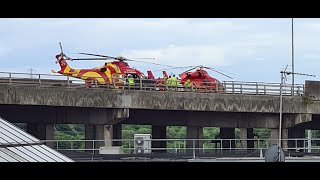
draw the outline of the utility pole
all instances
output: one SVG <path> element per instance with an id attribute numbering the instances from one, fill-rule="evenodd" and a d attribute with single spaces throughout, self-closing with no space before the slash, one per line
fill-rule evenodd
<path id="1" fill-rule="evenodd" d="M 29 72 L 30 70 L 30 77 L 32 80 L 33 76 L 33 72 L 36 72 L 36 70 L 32 68 L 28 69 Z"/>
<path id="2" fill-rule="evenodd" d="M 291 21 L 292 27 L 292 95 L 294 95 L 294 74 L 295 76 L 294 69 L 294 30 L 293 17 Z"/>
<path id="3" fill-rule="evenodd" d="M 286 79 L 286 75 L 290 75 L 292 74 L 297 75 L 308 76 L 317 77 L 314 75 L 298 73 L 295 73 L 291 72 L 284 70 L 285 71 L 280 71 L 281 75 L 280 92 L 280 105 L 279 110 L 280 114 L 279 121 L 279 137 L 278 141 L 279 145 L 278 158 L 279 162 L 281 159 L 281 148 L 282 128 L 282 117 L 283 101 L 283 97 L 282 88 L 284 84 L 284 80 Z M 294 85 L 292 88 L 292 97 L 294 94 Z"/>

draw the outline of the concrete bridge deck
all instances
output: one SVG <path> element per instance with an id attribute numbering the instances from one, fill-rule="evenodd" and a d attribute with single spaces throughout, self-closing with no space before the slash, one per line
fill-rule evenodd
<path id="1" fill-rule="evenodd" d="M 121 126 L 115 126 L 123 123 L 132 124 L 148 124 L 153 125 L 153 138 L 165 138 L 166 126 L 171 125 L 180 125 L 187 126 L 187 138 L 202 138 L 202 127 L 209 127 L 232 128 L 230 129 L 221 129 L 221 134 L 229 134 L 220 138 L 234 138 L 234 128 L 242 128 L 244 138 L 252 137 L 253 132 L 248 128 L 272 128 L 272 138 L 276 138 L 279 126 L 279 110 L 280 98 L 276 95 L 260 94 L 257 90 L 258 94 L 206 93 L 161 91 L 91 88 L 64 86 L 44 86 L 40 84 L 22 85 L 21 84 L 0 84 L 0 116 L 12 122 L 23 122 L 28 123 L 29 130 L 38 134 L 39 139 L 53 139 L 53 124 L 86 124 L 86 139 L 121 138 Z M 296 137 L 303 136 L 301 129 L 311 128 L 320 129 L 320 82 L 306 81 L 303 96 L 283 96 L 283 103 L 283 138 L 290 136 Z M 296 127 L 300 127 L 290 133 L 287 129 Z"/>

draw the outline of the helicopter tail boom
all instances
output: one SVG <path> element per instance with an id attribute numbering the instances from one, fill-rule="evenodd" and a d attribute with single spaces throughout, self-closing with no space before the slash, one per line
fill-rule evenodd
<path id="1" fill-rule="evenodd" d="M 154 77 L 152 71 L 148 70 L 147 72 L 149 80 L 150 79 L 154 79 Z"/>
<path id="2" fill-rule="evenodd" d="M 56 54 L 56 59 L 57 59 L 56 63 L 60 63 L 59 64 L 61 68 L 60 72 L 59 70 L 58 73 L 63 74 L 69 74 L 71 70 L 72 71 L 74 70 L 69 66 L 64 58 L 62 53 L 57 55 Z"/>
<path id="3" fill-rule="evenodd" d="M 163 75 L 163 76 L 166 80 L 168 77 L 168 75 L 166 71 L 162 71 Z"/>

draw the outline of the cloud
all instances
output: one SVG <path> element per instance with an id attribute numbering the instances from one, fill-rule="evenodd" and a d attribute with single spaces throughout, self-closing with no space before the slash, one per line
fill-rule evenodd
<path id="1" fill-rule="evenodd" d="M 3 57 L 8 55 L 13 49 L 10 48 L 2 44 L 0 44 L 0 57 Z"/>
<path id="2" fill-rule="evenodd" d="M 162 48 L 148 49 L 135 49 L 123 51 L 121 54 L 123 54 L 127 57 L 152 57 L 156 58 L 156 62 L 175 66 L 203 65 L 205 65 L 216 67 L 217 66 L 227 66 L 232 64 L 240 59 L 251 57 L 254 59 L 264 60 L 265 58 L 260 55 L 256 57 L 259 53 L 259 49 L 272 49 L 282 45 L 281 34 L 275 33 L 273 34 L 255 34 L 247 37 L 245 41 L 241 39 L 230 40 L 226 42 L 222 42 L 213 44 L 206 44 L 191 45 L 193 44 L 185 45 L 177 45 L 171 44 L 167 46 Z"/>
<path id="3" fill-rule="evenodd" d="M 197 65 L 204 64 L 223 65 L 227 63 L 224 58 L 225 53 L 225 49 L 214 46 L 198 45 L 187 45 L 183 46 L 169 45 L 168 47 L 146 50 L 131 50 L 123 52 L 122 54 L 125 54 L 126 57 L 152 57 L 156 58 L 156 63 L 160 63 L 169 65 L 178 66 L 182 66 Z"/>
<path id="4" fill-rule="evenodd" d="M 2 67 L 14 66 L 18 63 L 23 66 L 31 66 L 36 69 L 44 70 L 43 66 L 49 69 L 58 69 L 53 58 L 59 51 L 58 41 L 62 42 L 66 54 L 72 57 L 82 57 L 77 52 L 85 52 L 102 54 L 114 56 L 122 55 L 129 58 L 142 57 L 153 57 L 158 58 L 153 62 L 176 66 L 205 65 L 220 69 L 225 69 L 242 75 L 255 68 L 268 67 L 270 71 L 290 62 L 290 51 L 291 45 L 290 24 L 288 19 L 174 19 L 123 19 L 119 18 L 115 19 L 79 19 L 23 19 L 1 19 L 0 38 L 0 62 L 6 62 Z M 312 52 L 318 57 L 317 47 L 320 47 L 316 29 L 318 25 L 311 25 L 306 29 L 297 29 L 297 53 L 306 53 L 303 48 L 307 49 L 314 45 Z M 69 62 L 72 67 L 88 68 L 100 65 L 104 62 L 75 62 Z M 144 71 L 148 69 L 160 69 L 161 67 L 137 64 L 130 61 L 130 65 L 135 66 Z M 10 62 L 7 63 L 5 56 L 10 56 Z M 266 76 L 260 73 L 256 78 Z M 252 78 L 252 74 L 245 77 Z"/>

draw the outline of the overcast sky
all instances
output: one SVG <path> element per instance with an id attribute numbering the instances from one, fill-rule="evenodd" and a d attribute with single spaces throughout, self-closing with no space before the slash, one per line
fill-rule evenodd
<path id="1" fill-rule="evenodd" d="M 91 19 L 24 19 L 0 19 L 0 72 L 28 72 L 29 67 L 35 69 L 37 73 L 51 73 L 51 69 L 59 70 L 59 66 L 55 63 L 55 55 L 60 52 L 58 42 L 62 42 L 65 54 L 74 58 L 86 57 L 76 53 L 83 52 L 94 53 L 115 56 L 124 56 L 128 58 L 143 57 L 153 57 L 157 59 L 147 61 L 169 65 L 178 66 L 205 65 L 214 68 L 234 77 L 238 81 L 249 81 L 280 82 L 280 70 L 287 65 L 291 66 L 291 19 L 214 19 L 208 18 L 200 19 Z M 316 80 L 320 79 L 320 23 L 320 19 L 294 19 L 295 59 L 295 72 L 315 74 L 317 78 L 296 76 L 296 83 L 303 83 L 305 79 Z M 101 65 L 104 61 L 73 61 L 68 64 L 73 68 L 90 68 Z M 159 70 L 166 67 L 130 62 L 130 66 L 137 68 L 145 73 L 148 69 Z M 211 71 L 207 71 L 213 76 L 222 81 L 232 80 Z M 168 70 L 168 73 L 178 74 L 184 71 L 183 69 Z M 154 72 L 156 77 L 161 76 L 160 72 Z"/>

